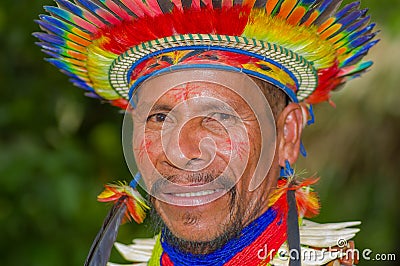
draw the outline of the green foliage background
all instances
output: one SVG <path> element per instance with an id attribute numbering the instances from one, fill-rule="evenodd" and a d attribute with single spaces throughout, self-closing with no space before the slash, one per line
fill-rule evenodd
<path id="1" fill-rule="evenodd" d="M 52 1 L 1 0 L 0 11 L 0 87 L 0 265 L 48 266 L 53 265 L 82 265 L 92 241 L 107 211 L 106 206 L 96 202 L 96 196 L 102 189 L 103 184 L 111 181 L 131 178 L 123 157 L 121 142 L 121 129 L 122 115 L 114 108 L 83 96 L 81 91 L 67 82 L 67 77 L 59 73 L 57 69 L 42 60 L 44 56 L 34 44 L 36 40 L 30 35 L 39 28 L 33 21 L 43 10 L 42 5 L 52 5 Z M 365 0 L 362 5 L 370 7 L 370 12 L 382 31 L 380 35 L 382 41 L 368 56 L 376 62 L 370 72 L 362 79 L 350 82 L 343 91 L 335 93 L 333 100 L 337 106 L 336 110 L 325 103 L 316 107 L 316 124 L 306 129 L 303 141 L 308 151 L 308 159 L 301 159 L 296 168 L 300 170 L 306 168 L 310 175 L 317 173 L 321 178 L 317 190 L 320 194 L 323 209 L 320 216 L 315 219 L 322 222 L 335 222 L 349 220 L 362 220 L 361 231 L 356 238 L 356 244 L 361 250 L 369 247 L 374 253 L 395 253 L 399 261 L 399 192 L 400 111 L 398 100 L 400 96 L 400 50 L 400 0 Z M 128 243 L 132 238 L 150 235 L 148 228 L 129 224 L 121 227 L 119 240 Z M 360 265 L 374 264 L 381 265 L 397 265 L 395 262 L 373 262 L 361 261 Z M 112 256 L 114 261 L 121 261 L 120 257 L 114 252 Z"/>

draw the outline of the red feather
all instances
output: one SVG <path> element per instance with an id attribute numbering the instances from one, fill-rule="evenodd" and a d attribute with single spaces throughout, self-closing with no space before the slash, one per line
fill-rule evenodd
<path id="1" fill-rule="evenodd" d="M 152 40 L 178 34 L 186 34 L 195 32 L 201 34 L 216 34 L 236 36 L 240 36 L 243 32 L 249 17 L 250 11 L 249 7 L 238 5 L 231 7 L 226 7 L 219 9 L 215 9 L 204 7 L 198 10 L 183 10 L 179 8 L 174 9 L 171 13 L 158 15 L 154 17 L 150 15 L 143 15 L 142 17 L 134 19 L 130 21 L 123 21 L 119 24 L 109 27 L 103 29 L 97 33 L 96 38 L 105 37 L 102 46 L 105 49 L 116 54 L 120 54 L 132 47 L 141 43 Z"/>
<path id="2" fill-rule="evenodd" d="M 329 68 L 318 70 L 318 85 L 316 90 L 304 101 L 309 104 L 314 104 L 319 103 L 325 101 L 329 101 L 330 97 L 330 92 L 334 89 L 340 84 L 342 83 L 343 79 L 339 77 L 340 73 L 340 69 L 337 61 L 333 66 Z"/>

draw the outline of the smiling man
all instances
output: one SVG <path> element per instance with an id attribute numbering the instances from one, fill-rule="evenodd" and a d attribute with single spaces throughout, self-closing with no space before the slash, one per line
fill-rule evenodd
<path id="1" fill-rule="evenodd" d="M 330 92 L 367 70 L 372 63 L 361 60 L 375 43 L 372 23 L 358 1 L 340 8 L 341 0 L 280 0 L 210 1 L 150 0 L 144 1 L 124 0 L 77 0 L 73 3 L 66 0 L 56 0 L 58 7 L 44 7 L 51 15 L 42 15 L 37 22 L 45 32 L 35 34 L 45 52 L 52 57 L 48 60 L 70 76 L 73 83 L 89 94 L 126 110 L 123 132 L 127 162 L 136 177 L 129 185 L 107 185 L 99 200 L 116 202 L 92 247 L 85 265 L 106 265 L 119 225 L 124 215 L 141 224 L 148 208 L 157 236 L 151 240 L 137 240 L 130 246 L 115 244 L 129 261 L 154 265 L 321 265 L 331 262 L 352 265 L 358 258 L 336 251 L 353 247 L 337 240 L 350 240 L 358 230 L 349 228 L 359 222 L 322 225 L 302 219 L 318 213 L 319 206 L 315 194 L 309 186 L 316 180 L 300 180 L 291 168 L 304 149 L 301 143 L 301 134 L 305 125 L 313 122 L 312 105 L 330 100 Z M 139 184 L 148 195 L 147 203 L 136 189 Z"/>
<path id="2" fill-rule="evenodd" d="M 271 187 L 276 185 L 279 169 L 276 155 L 274 166 L 267 178 L 269 167 L 274 157 L 276 135 L 274 118 L 269 105 L 258 86 L 252 79 L 241 73 L 216 70 L 180 71 L 159 76 L 147 81 L 138 89 L 136 107 L 132 112 L 134 125 L 133 148 L 138 166 L 150 195 L 156 213 L 166 225 L 165 229 L 169 239 L 174 241 L 180 248 L 192 253 L 204 253 L 213 251 L 229 239 L 236 237 L 243 228 L 268 209 L 268 198 Z M 301 118 L 301 108 L 291 106 L 289 111 Z M 256 182 L 262 183 L 255 189 L 249 189 Z M 262 166 L 258 165 L 263 151 Z M 285 96 L 281 92 L 281 100 L 285 101 Z M 297 119 L 292 119 L 293 123 L 300 123 Z M 151 97 L 146 91 L 152 90 Z"/>

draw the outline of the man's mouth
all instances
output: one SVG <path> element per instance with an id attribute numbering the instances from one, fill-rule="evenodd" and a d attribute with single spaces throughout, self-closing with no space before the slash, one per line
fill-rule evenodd
<path id="1" fill-rule="evenodd" d="M 179 193 L 172 194 L 178 197 L 191 197 L 204 196 L 213 194 L 220 191 L 222 189 L 216 189 L 212 190 L 205 190 L 197 192 Z"/>
<path id="2" fill-rule="evenodd" d="M 211 202 L 219 198 L 227 193 L 227 189 L 223 185 L 212 182 L 207 184 L 197 185 L 180 185 L 172 183 L 168 184 L 161 188 L 159 193 L 157 193 L 158 199 L 172 205 L 183 206 L 194 206 L 203 205 Z"/>

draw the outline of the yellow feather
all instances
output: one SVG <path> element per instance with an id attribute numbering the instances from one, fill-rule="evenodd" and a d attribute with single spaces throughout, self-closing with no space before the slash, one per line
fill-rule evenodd
<path id="1" fill-rule="evenodd" d="M 87 67 L 88 72 L 94 88 L 99 95 L 105 99 L 110 100 L 115 100 L 121 97 L 115 92 L 110 83 L 108 78 L 108 74 L 110 67 L 112 63 L 118 56 L 101 48 L 101 44 L 108 40 L 104 37 L 94 40 L 91 45 L 87 47 L 88 52 Z"/>
<path id="2" fill-rule="evenodd" d="M 286 20 L 269 16 L 264 10 L 254 9 L 250 15 L 249 21 L 244 31 L 243 35 L 248 38 L 252 38 L 277 44 L 283 46 L 304 57 L 306 60 L 314 62 L 314 65 L 317 69 L 330 67 L 335 60 L 336 53 L 332 46 L 331 42 L 322 39 L 315 26 L 306 27 L 302 25 L 291 25 L 286 22 Z"/>
<path id="3" fill-rule="evenodd" d="M 103 199 L 108 198 L 116 194 L 113 191 L 106 189 L 105 190 L 101 192 L 102 193 L 97 196 L 99 200 L 100 199 Z"/>

